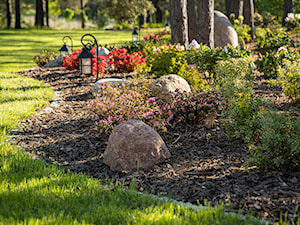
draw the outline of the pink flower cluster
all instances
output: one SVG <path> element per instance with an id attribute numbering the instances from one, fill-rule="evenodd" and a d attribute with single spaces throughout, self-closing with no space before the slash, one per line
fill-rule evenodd
<path id="1" fill-rule="evenodd" d="M 146 60 L 146 56 L 144 53 L 140 52 L 134 52 L 131 54 L 128 53 L 126 48 L 121 48 L 123 49 L 117 49 L 110 52 L 108 56 L 109 62 L 110 65 L 114 65 L 116 69 L 124 70 L 125 71 L 129 72 L 136 71 L 139 65 L 144 65 Z"/>
<path id="2" fill-rule="evenodd" d="M 99 94 L 96 94 L 96 100 L 94 100 L 89 108 L 89 112 L 95 117 L 95 125 L 98 130 L 102 132 L 106 132 L 110 133 L 115 126 L 125 121 L 132 119 L 142 120 L 144 122 L 155 129 L 158 130 L 166 131 L 165 123 L 161 117 L 161 111 L 157 103 L 155 98 L 146 99 L 139 93 L 135 91 L 126 89 L 125 90 L 124 85 L 120 87 L 108 85 L 108 84 L 100 86 Z"/>

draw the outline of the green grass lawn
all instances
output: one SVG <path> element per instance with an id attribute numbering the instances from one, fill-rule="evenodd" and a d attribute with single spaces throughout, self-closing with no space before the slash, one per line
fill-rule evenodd
<path id="1" fill-rule="evenodd" d="M 62 43 L 61 39 L 65 34 L 73 37 L 75 48 L 80 47 L 80 39 L 83 33 L 93 33 L 98 39 L 99 43 L 119 43 L 130 40 L 132 34 L 127 31 L 110 32 L 102 31 L 91 31 L 85 32 L 81 31 L 33 30 L 22 30 L 18 31 L 11 30 L 7 31 L 0 31 L 0 42 L 5 44 L 0 45 L 0 64 L 1 68 L 0 77 L 0 224 L 261 224 L 260 222 L 247 218 L 242 218 L 238 215 L 226 214 L 222 205 L 197 211 L 171 202 L 167 202 L 155 199 L 147 195 L 142 195 L 132 190 L 125 190 L 120 186 L 102 186 L 100 181 L 83 175 L 67 173 L 63 169 L 32 158 L 16 146 L 8 142 L 9 129 L 16 127 L 18 122 L 33 114 L 36 109 L 48 104 L 53 95 L 53 91 L 41 82 L 28 78 L 21 77 L 7 71 L 17 71 L 25 68 L 36 67 L 32 60 L 33 56 L 40 53 L 42 49 L 58 50 Z"/>

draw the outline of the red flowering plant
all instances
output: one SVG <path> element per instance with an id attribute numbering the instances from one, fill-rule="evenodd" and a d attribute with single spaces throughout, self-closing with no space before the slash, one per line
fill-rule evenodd
<path id="1" fill-rule="evenodd" d="M 144 35 L 143 36 L 143 37 L 145 41 L 156 42 L 158 40 L 159 36 L 160 35 L 156 34 L 150 33 L 152 34 Z"/>
<path id="2" fill-rule="evenodd" d="M 137 70 L 139 66 L 143 66 L 145 65 L 146 57 L 145 53 L 139 52 L 134 52 L 131 54 L 128 53 L 126 48 L 121 48 L 123 49 L 116 49 L 111 51 L 107 56 L 109 60 L 109 64 L 112 65 L 114 65 L 115 68 L 119 70 L 123 70 L 129 72 L 135 71 Z"/>
<path id="3" fill-rule="evenodd" d="M 63 58 L 63 67 L 66 67 L 67 70 L 72 70 L 79 69 L 79 60 L 77 59 L 82 50 L 75 50 L 73 53 L 68 55 Z M 105 70 L 106 64 L 107 66 L 106 59 L 108 58 L 104 57 L 98 56 L 99 59 L 98 64 L 98 70 L 99 74 L 103 74 Z M 92 53 L 95 58 L 92 59 L 93 64 L 93 68 L 92 72 L 94 76 L 95 75 L 97 70 L 97 60 L 95 52 L 96 51 L 94 47 L 90 52 Z"/>

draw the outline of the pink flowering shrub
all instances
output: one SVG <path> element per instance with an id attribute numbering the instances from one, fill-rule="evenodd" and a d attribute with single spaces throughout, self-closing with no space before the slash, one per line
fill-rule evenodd
<path id="1" fill-rule="evenodd" d="M 123 70 L 129 72 L 136 71 L 139 66 L 141 66 L 145 65 L 146 57 L 145 59 L 146 55 L 144 53 L 140 52 L 134 52 L 131 54 L 128 53 L 126 48 L 121 48 L 123 49 L 116 49 L 111 51 L 108 55 L 109 63 L 110 65 L 114 65 L 116 69 Z"/>
<path id="2" fill-rule="evenodd" d="M 102 132 L 106 132 L 110 133 L 115 126 L 125 121 L 132 119 L 141 120 L 153 128 L 159 131 L 166 131 L 166 124 L 171 123 L 178 123 L 182 122 L 191 123 L 200 123 L 208 117 L 216 114 L 218 107 L 225 102 L 221 100 L 221 96 L 220 92 L 212 91 L 207 92 L 199 91 L 193 89 L 191 93 L 183 93 L 177 92 L 174 96 L 174 103 L 168 103 L 155 97 L 149 98 L 137 91 L 132 90 L 125 86 L 125 85 L 117 87 L 117 86 L 104 85 L 100 87 L 99 94 L 96 94 L 96 98 L 89 107 L 89 111 L 95 118 L 95 125 L 98 130 Z"/>
<path id="3" fill-rule="evenodd" d="M 83 50 L 75 50 L 73 53 L 68 55 L 63 58 L 63 67 L 66 67 L 67 70 L 72 70 L 79 69 L 79 61 L 77 58 L 81 52 Z M 99 74 L 103 74 L 105 70 L 106 65 L 106 57 L 103 57 L 99 56 L 98 67 Z M 95 52 L 96 51 L 94 47 L 90 52 L 93 54 L 94 58 L 92 60 L 93 64 L 93 68 L 92 72 L 94 76 L 95 75 L 97 70 L 97 60 Z"/>
<path id="4" fill-rule="evenodd" d="M 132 119 L 141 120 L 153 128 L 159 130 L 166 131 L 165 124 L 161 117 L 161 111 L 157 103 L 155 98 L 147 98 L 140 93 L 136 91 L 128 89 L 123 86 L 120 87 L 107 85 L 102 85 L 99 91 L 102 94 L 96 95 L 97 98 L 93 101 L 91 106 L 89 108 L 90 113 L 95 116 L 95 124 L 98 130 L 101 131 L 110 133 L 115 126 L 125 121 Z"/>
<path id="5" fill-rule="evenodd" d="M 220 92 L 212 90 L 207 92 L 200 90 L 192 89 L 190 93 L 177 91 L 173 97 L 174 101 L 170 104 L 163 101 L 160 101 L 159 103 L 161 107 L 162 113 L 166 118 L 167 122 L 171 122 L 175 123 L 182 122 L 192 124 L 197 124 L 203 122 L 207 118 L 216 114 L 220 106 L 225 105 L 225 101 L 222 100 Z"/>

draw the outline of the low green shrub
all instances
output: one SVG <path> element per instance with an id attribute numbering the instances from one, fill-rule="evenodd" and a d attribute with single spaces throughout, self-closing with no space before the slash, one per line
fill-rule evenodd
<path id="1" fill-rule="evenodd" d="M 221 60 L 223 60 L 231 58 L 237 58 L 246 57 L 250 55 L 250 50 L 246 49 L 241 46 L 235 48 L 229 45 L 223 48 L 218 47 L 212 49 L 205 45 L 200 44 L 200 48 L 193 48 L 188 52 L 188 56 L 189 60 L 190 61 L 196 65 L 199 72 L 205 72 L 205 71 L 211 74 L 214 74 L 215 72 L 216 63 Z"/>
<path id="2" fill-rule="evenodd" d="M 290 50 L 284 47 L 280 47 L 275 51 L 271 52 L 267 52 L 263 54 L 259 54 L 259 58 L 257 59 L 256 64 L 258 68 L 259 71 L 263 73 L 265 78 L 276 78 L 278 75 L 278 69 L 281 67 L 286 67 L 286 63 L 289 61 L 295 61 L 299 59 L 299 53 L 292 50 Z"/>
<path id="3" fill-rule="evenodd" d="M 33 61 L 40 67 L 42 67 L 59 56 L 59 54 L 52 51 L 46 50 L 42 50 L 42 52 L 38 55 L 34 56 Z"/>
<path id="4" fill-rule="evenodd" d="M 250 148 L 252 157 L 249 163 L 252 165 L 255 165 L 263 169 L 288 170 L 292 170 L 299 169 L 300 165 L 300 119 L 291 117 L 285 113 L 279 113 L 270 111 L 262 110 L 262 117 L 260 117 L 261 130 L 260 135 L 260 144 L 257 146 L 253 146 Z"/>
<path id="5" fill-rule="evenodd" d="M 230 14 L 230 20 L 233 25 L 236 32 L 237 32 L 238 38 L 239 43 L 243 46 L 245 45 L 245 41 L 247 41 L 247 42 L 251 40 L 251 36 L 249 32 L 251 31 L 251 29 L 249 25 L 243 23 L 244 19 L 244 17 L 243 16 L 239 16 L 238 19 L 235 19 L 235 14 L 231 13 L 233 14 Z"/>
<path id="6" fill-rule="evenodd" d="M 228 134 L 240 139 L 244 140 L 248 144 L 254 144 L 259 142 L 259 138 L 261 134 L 261 114 L 260 110 L 263 106 L 263 102 L 258 98 L 254 98 L 253 94 L 245 93 L 238 93 L 240 94 L 235 94 L 231 100 L 227 110 L 222 111 L 223 121 L 224 125 L 225 123 L 226 129 Z"/>
<path id="7" fill-rule="evenodd" d="M 146 63 L 148 68 L 147 71 L 152 75 L 156 77 L 159 77 L 165 75 L 172 74 L 176 74 L 180 76 L 183 72 L 187 70 L 187 66 L 188 64 L 186 58 L 186 53 L 184 48 L 185 47 L 178 44 L 176 45 L 150 45 L 150 43 L 146 49 L 146 52 L 147 58 Z"/>
<path id="8" fill-rule="evenodd" d="M 232 58 L 225 60 L 218 61 L 215 69 L 216 73 L 216 78 L 213 85 L 221 91 L 223 95 L 223 97 L 229 101 L 233 100 L 236 93 L 247 93 L 251 94 L 253 91 L 253 73 L 254 63 L 252 57 L 246 57 L 242 58 Z"/>
<path id="9" fill-rule="evenodd" d="M 298 61 L 294 61 L 292 62 L 288 60 L 284 59 L 282 63 L 286 66 L 280 66 L 278 69 L 278 77 L 275 79 L 270 81 L 270 84 L 275 85 L 277 85 L 281 87 L 283 91 L 283 93 L 291 99 L 295 101 L 300 99 L 300 62 Z"/>
<path id="10" fill-rule="evenodd" d="M 262 54 L 263 55 L 267 53 L 268 52 L 276 52 L 280 47 L 284 47 L 286 48 L 295 46 L 294 45 L 294 43 L 292 39 L 287 35 L 286 30 L 285 28 L 278 28 L 274 29 L 266 28 L 258 28 L 255 33 L 256 35 L 257 45 L 256 45 L 258 52 Z"/>

